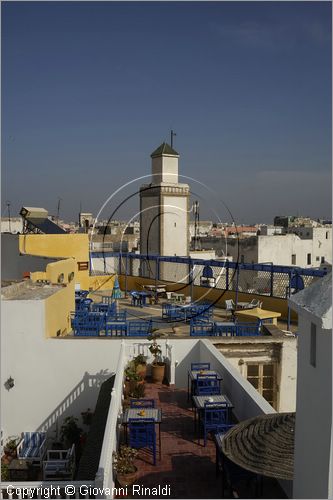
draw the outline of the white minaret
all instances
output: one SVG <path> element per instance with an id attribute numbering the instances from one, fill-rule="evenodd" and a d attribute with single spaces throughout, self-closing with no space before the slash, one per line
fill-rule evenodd
<path id="1" fill-rule="evenodd" d="M 189 186 L 178 182 L 178 164 L 179 154 L 165 142 L 151 154 L 152 162 L 152 183 L 140 186 L 140 253 L 167 256 L 188 256 Z"/>

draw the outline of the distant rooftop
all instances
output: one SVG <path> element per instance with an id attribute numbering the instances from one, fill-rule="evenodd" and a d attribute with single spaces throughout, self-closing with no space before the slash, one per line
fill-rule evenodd
<path id="1" fill-rule="evenodd" d="M 4 300 L 43 300 L 57 292 L 63 286 L 58 285 L 33 282 L 29 280 L 18 282 L 9 285 L 2 289 L 1 294 L 1 298 Z"/>
<path id="2" fill-rule="evenodd" d="M 164 155 L 168 155 L 179 156 L 179 153 L 174 150 L 170 145 L 165 142 L 163 142 L 151 155 L 152 158 Z"/>

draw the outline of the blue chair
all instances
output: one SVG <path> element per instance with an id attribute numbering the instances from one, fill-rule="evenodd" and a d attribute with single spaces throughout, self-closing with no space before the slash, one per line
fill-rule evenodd
<path id="1" fill-rule="evenodd" d="M 199 321 L 195 320 L 191 320 L 190 325 L 190 336 L 195 336 L 193 337 L 202 336 L 213 336 L 214 334 L 214 324 L 211 322 Z"/>
<path id="2" fill-rule="evenodd" d="M 127 336 L 127 322 L 123 321 L 117 321 L 116 320 L 112 321 L 106 322 L 105 331 L 105 335 L 107 336 L 116 337 L 123 336 Z"/>
<path id="3" fill-rule="evenodd" d="M 205 402 L 203 413 L 202 423 L 204 435 L 204 446 L 206 446 L 208 433 L 211 432 L 217 433 L 218 432 L 226 432 L 229 428 L 229 411 L 227 403 L 215 403 Z M 200 441 L 200 435 L 199 437 L 199 443 Z"/>
<path id="4" fill-rule="evenodd" d="M 156 465 L 156 437 L 155 424 L 154 419 L 150 419 L 129 419 L 128 428 L 129 426 L 129 446 L 133 448 L 138 449 L 147 448 L 151 450 L 153 455 L 153 464 Z"/>
<path id="5" fill-rule="evenodd" d="M 41 466 L 46 452 L 46 432 L 24 432 L 22 435 L 22 439 L 17 447 L 17 455 L 18 459 L 23 460 L 37 466 Z"/>
<path id="6" fill-rule="evenodd" d="M 235 330 L 235 335 L 238 336 L 259 336 L 260 334 L 260 322 L 254 322 L 250 323 L 236 323 Z"/>
<path id="7" fill-rule="evenodd" d="M 151 330 L 152 322 L 151 320 L 147 321 L 131 321 L 127 323 L 127 336 L 132 337 L 146 337 L 150 334 Z"/>
<path id="8" fill-rule="evenodd" d="M 130 292 L 131 300 L 131 305 L 136 306 L 143 307 L 145 304 L 145 300 L 147 295 L 143 292 L 132 291 Z"/>
<path id="9" fill-rule="evenodd" d="M 236 335 L 236 324 L 232 322 L 223 322 L 225 323 L 219 322 L 214 322 L 214 335 L 217 336 L 226 336 L 231 337 Z"/>
<path id="10" fill-rule="evenodd" d="M 194 389 L 195 395 L 200 396 L 218 395 L 221 393 L 220 386 L 220 380 L 218 380 L 216 373 L 211 375 L 198 375 L 195 382 Z"/>
<path id="11" fill-rule="evenodd" d="M 79 327 L 75 330 L 74 335 L 75 336 L 97 337 L 98 337 L 100 333 L 100 327 L 99 323 L 89 323 L 91 324 L 86 324 Z"/>
<path id="12" fill-rule="evenodd" d="M 146 399 L 148 398 L 140 399 L 133 399 L 133 397 L 130 401 L 130 407 L 133 408 L 155 408 L 155 400 L 153 399 Z"/>
<path id="13" fill-rule="evenodd" d="M 168 303 L 162 303 L 162 319 L 167 319 L 168 321 L 170 314 L 170 312 L 169 312 L 172 306 L 172 304 Z"/>
<path id="14" fill-rule="evenodd" d="M 75 299 L 76 311 L 90 311 L 90 308 L 93 301 L 89 298 L 77 298 Z"/>
<path id="15" fill-rule="evenodd" d="M 209 370 L 210 370 L 210 363 L 203 363 L 199 362 L 201 363 L 191 363 L 191 371 Z"/>
<path id="16" fill-rule="evenodd" d="M 110 305 L 109 306 L 114 304 L 115 306 L 114 298 L 113 300 L 112 296 L 102 296 L 102 301 L 100 301 L 104 304 Z"/>
<path id="17" fill-rule="evenodd" d="M 113 322 L 125 322 L 127 319 L 127 311 L 125 310 L 118 312 L 107 313 L 106 316 L 106 324 L 108 321 Z"/>
<path id="18" fill-rule="evenodd" d="M 76 290 L 75 292 L 75 296 L 77 297 L 86 298 L 89 294 L 90 292 L 87 290 Z"/>

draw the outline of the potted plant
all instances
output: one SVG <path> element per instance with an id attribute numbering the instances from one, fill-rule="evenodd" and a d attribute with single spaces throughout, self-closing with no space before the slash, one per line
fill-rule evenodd
<path id="1" fill-rule="evenodd" d="M 66 447 L 69 448 L 73 443 L 77 446 L 79 446 L 82 429 L 77 426 L 78 419 L 72 416 L 70 416 L 65 418 L 63 423 L 61 427 L 61 439 Z"/>
<path id="2" fill-rule="evenodd" d="M 134 463 L 134 461 L 138 454 L 137 450 L 132 448 L 128 446 L 122 445 L 119 451 L 113 453 L 113 465 L 114 469 L 117 474 L 117 480 L 120 486 L 124 487 L 132 485 L 136 479 L 137 475 L 137 469 Z"/>
<path id="3" fill-rule="evenodd" d="M 4 452 L 5 456 L 12 458 L 17 458 L 17 446 L 20 440 L 20 437 L 14 436 L 12 436 L 8 438 L 4 446 Z"/>
<path id="4" fill-rule="evenodd" d="M 138 383 L 142 380 L 140 375 L 137 373 L 135 365 L 133 361 L 131 361 L 125 370 L 125 382 L 124 393 L 125 397 L 126 397 L 134 391 Z"/>
<path id="5" fill-rule="evenodd" d="M 145 384 L 143 383 L 138 383 L 132 392 L 130 392 L 129 396 L 137 399 L 144 398 L 145 394 Z"/>
<path id="6" fill-rule="evenodd" d="M 149 348 L 150 351 L 154 357 L 152 365 L 152 378 L 153 382 L 157 382 L 162 383 L 165 375 L 165 362 L 163 362 L 161 356 L 162 352 L 161 348 L 158 344 L 156 339 L 160 336 L 156 333 L 157 329 L 153 329 L 151 334 L 148 336 L 148 340 L 152 342 Z"/>
<path id="7" fill-rule="evenodd" d="M 134 364 L 136 368 L 136 372 L 144 379 L 146 378 L 147 372 L 147 368 L 146 357 L 142 354 L 138 354 L 133 360 Z"/>

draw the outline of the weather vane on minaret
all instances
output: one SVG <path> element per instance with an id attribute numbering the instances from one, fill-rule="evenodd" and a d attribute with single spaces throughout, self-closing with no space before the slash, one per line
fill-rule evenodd
<path id="1" fill-rule="evenodd" d="M 177 135 L 171 128 L 171 148 L 173 148 L 173 137 Z"/>

